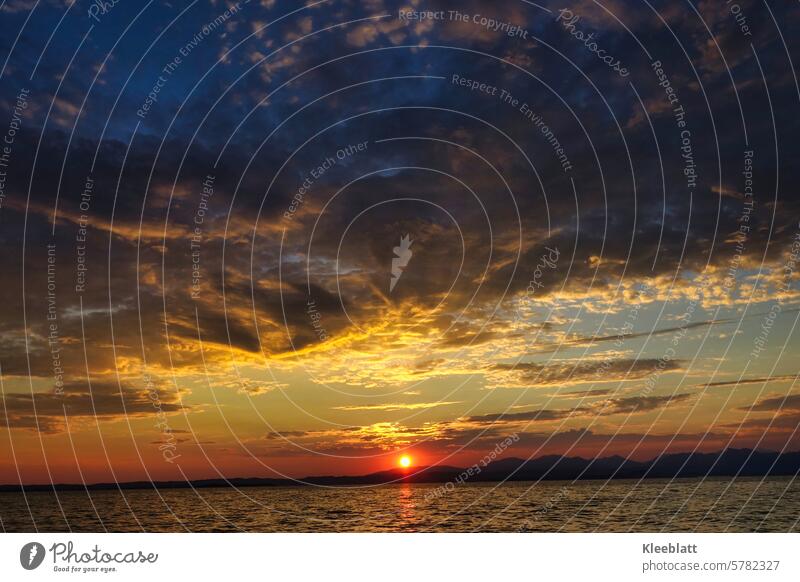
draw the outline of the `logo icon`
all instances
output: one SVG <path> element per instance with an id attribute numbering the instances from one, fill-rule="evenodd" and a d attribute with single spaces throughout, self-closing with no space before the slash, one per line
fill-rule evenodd
<path id="1" fill-rule="evenodd" d="M 23 568 L 27 570 L 33 570 L 40 566 L 45 557 L 45 549 L 43 545 L 37 542 L 30 542 L 23 546 L 20 552 L 20 562 Z"/>
<path id="2" fill-rule="evenodd" d="M 399 280 L 402 274 L 404 269 L 408 264 L 413 254 L 410 248 L 413 241 L 408 234 L 401 237 L 399 246 L 393 247 L 393 251 L 395 256 L 392 260 L 391 271 L 391 277 L 389 291 L 392 292 Z"/>

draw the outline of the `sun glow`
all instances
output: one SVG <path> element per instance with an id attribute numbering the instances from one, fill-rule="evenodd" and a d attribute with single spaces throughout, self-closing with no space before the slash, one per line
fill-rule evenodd
<path id="1" fill-rule="evenodd" d="M 404 468 L 407 468 L 411 466 L 412 462 L 412 461 L 411 457 L 407 455 L 403 455 L 399 460 L 399 465 Z"/>

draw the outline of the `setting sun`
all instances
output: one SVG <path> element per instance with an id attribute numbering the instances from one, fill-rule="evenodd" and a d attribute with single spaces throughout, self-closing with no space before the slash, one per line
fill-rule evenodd
<path id="1" fill-rule="evenodd" d="M 406 468 L 411 466 L 412 462 L 411 456 L 405 455 L 399 459 L 399 463 L 401 467 Z"/>

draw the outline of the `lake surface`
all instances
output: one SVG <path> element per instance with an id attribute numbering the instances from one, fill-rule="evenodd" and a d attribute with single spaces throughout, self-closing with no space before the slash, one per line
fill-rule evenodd
<path id="1" fill-rule="evenodd" d="M 0 493 L 0 523 L 5 531 L 77 532 L 180 531 L 331 532 L 470 532 L 474 531 L 507 532 L 523 531 L 566 532 L 690 531 L 709 532 L 736 531 L 800 531 L 800 482 L 791 478 L 744 478 L 734 479 L 620 480 L 616 481 L 480 483 L 446 487 L 436 484 L 405 484 L 364 488 L 276 487 L 227 488 L 74 492 L 46 492 L 18 493 Z"/>

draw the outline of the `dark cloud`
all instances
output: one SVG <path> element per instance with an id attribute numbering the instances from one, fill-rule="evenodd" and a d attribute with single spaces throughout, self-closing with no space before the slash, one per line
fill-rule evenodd
<path id="1" fill-rule="evenodd" d="M 173 390 L 153 388 L 151 390 L 123 385 L 121 389 L 115 382 L 101 381 L 90 384 L 73 382 L 64 383 L 63 392 L 27 393 L 13 393 L 5 392 L 0 403 L 0 423 L 9 428 L 24 428 L 50 433 L 65 430 L 68 419 L 94 419 L 101 421 L 147 416 L 155 416 L 161 413 L 173 413 L 186 409 L 179 402 L 179 397 Z"/>
<path id="2" fill-rule="evenodd" d="M 575 416 L 609 416 L 617 414 L 630 414 L 651 411 L 687 400 L 692 395 L 687 393 L 665 396 L 639 396 L 623 398 L 612 398 L 607 400 L 594 402 L 590 405 L 560 410 L 537 410 L 522 412 L 499 413 L 467 417 L 469 422 L 485 423 L 506 422 L 525 422 L 561 420 Z"/>
<path id="3" fill-rule="evenodd" d="M 644 378 L 659 371 L 673 371 L 681 369 L 683 363 L 678 360 L 661 361 L 654 359 L 645 358 L 636 360 L 624 359 L 568 362 L 564 363 L 545 364 L 529 363 L 507 364 L 495 364 L 493 370 L 504 373 L 510 373 L 518 384 L 541 386 L 571 383 L 634 380 Z"/>
<path id="4" fill-rule="evenodd" d="M 744 410 L 756 412 L 772 412 L 795 411 L 800 411 L 800 394 L 788 394 L 790 395 L 771 397 L 762 399 L 756 402 L 751 406 L 740 407 L 740 410 Z"/>
<path id="5" fill-rule="evenodd" d="M 756 378 L 742 378 L 738 380 L 720 381 L 699 384 L 699 386 L 706 387 L 734 387 L 755 384 L 764 384 L 772 382 L 790 381 L 794 382 L 797 378 L 797 375 L 777 375 L 773 376 Z"/>

